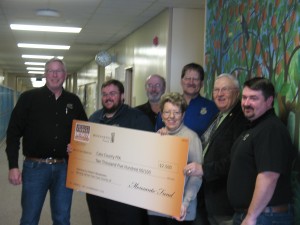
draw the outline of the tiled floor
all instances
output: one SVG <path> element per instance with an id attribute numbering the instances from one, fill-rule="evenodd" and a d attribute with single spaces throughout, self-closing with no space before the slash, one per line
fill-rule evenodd
<path id="1" fill-rule="evenodd" d="M 5 152 L 5 143 L 0 143 L 0 225 L 18 225 L 21 213 L 20 201 L 21 193 L 21 186 L 14 186 L 9 183 L 7 178 L 8 176 L 8 165 Z M 84 193 L 74 192 L 73 199 L 71 217 L 71 225 L 91 225 L 87 206 Z M 48 196 L 44 205 L 39 225 L 51 225 L 52 223 Z M 19 164 L 22 165 L 22 156 Z"/>

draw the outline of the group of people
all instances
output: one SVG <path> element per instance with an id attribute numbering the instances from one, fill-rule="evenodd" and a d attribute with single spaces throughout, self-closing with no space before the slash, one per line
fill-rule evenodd
<path id="1" fill-rule="evenodd" d="M 21 225 L 37 225 L 47 192 L 50 191 L 50 202 L 53 225 L 69 225 L 72 196 L 72 190 L 65 187 L 68 157 L 67 146 L 70 141 L 72 119 L 87 120 L 91 122 L 158 133 L 158 135 L 172 135 L 186 137 L 189 141 L 188 161 L 184 169 L 185 181 L 180 216 L 175 218 L 90 194 L 85 195 L 93 225 L 171 225 L 175 224 L 190 225 L 194 224 L 205 225 L 239 225 L 272 224 L 276 223 L 293 225 L 293 210 L 292 191 L 290 179 L 292 162 L 295 157 L 296 151 L 286 128 L 276 115 L 273 107 L 275 95 L 274 86 L 267 78 L 253 78 L 245 82 L 241 92 L 239 82 L 234 75 L 222 74 L 216 77 L 213 89 L 213 102 L 199 95 L 204 83 L 204 70 L 199 64 L 191 63 L 184 66 L 181 76 L 182 93 L 166 92 L 166 83 L 164 78 L 157 74 L 150 75 L 145 81 L 145 89 L 148 99 L 145 104 L 132 108 L 124 103 L 124 86 L 119 80 L 111 79 L 102 84 L 101 91 L 102 109 L 96 111 L 88 119 L 78 97 L 64 90 L 63 84 L 67 76 L 66 66 L 60 59 L 54 58 L 45 63 L 46 86 L 22 93 L 12 113 L 7 132 L 7 146 L 6 151 L 9 164 L 9 182 L 14 185 L 22 184 L 22 195 L 21 202 L 22 208 Z M 18 160 L 21 138 L 24 158 L 22 173 L 19 168 Z"/>

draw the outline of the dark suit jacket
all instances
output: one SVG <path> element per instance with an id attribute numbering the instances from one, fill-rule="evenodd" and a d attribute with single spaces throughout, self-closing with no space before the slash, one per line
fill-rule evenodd
<path id="1" fill-rule="evenodd" d="M 235 106 L 229 113 L 222 122 L 212 136 L 206 153 L 204 157 L 203 169 L 204 173 L 203 182 L 203 187 L 205 203 L 208 214 L 220 215 L 227 215 L 231 216 L 234 212 L 229 202 L 227 195 L 227 179 L 229 170 L 230 162 L 231 148 L 233 144 L 236 139 L 246 128 L 248 121 L 244 116 L 241 107 L 240 100 Z"/>
<path id="2" fill-rule="evenodd" d="M 151 122 L 153 126 L 153 131 L 156 123 L 157 116 L 159 114 L 156 114 L 156 113 L 152 111 L 151 106 L 148 100 L 146 103 L 135 107 L 137 109 L 141 111 L 147 115 L 151 121 Z"/>

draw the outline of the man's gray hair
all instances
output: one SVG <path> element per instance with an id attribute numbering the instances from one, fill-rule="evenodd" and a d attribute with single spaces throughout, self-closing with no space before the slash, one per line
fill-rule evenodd
<path id="1" fill-rule="evenodd" d="M 226 73 L 222 73 L 224 74 L 219 74 L 221 75 L 217 76 L 215 80 L 217 80 L 223 77 L 227 77 L 228 79 L 232 80 L 233 83 L 236 88 L 238 89 L 240 88 L 240 84 L 237 78 L 231 74 Z"/>
<path id="2" fill-rule="evenodd" d="M 62 60 L 58 58 L 55 57 L 50 59 L 46 62 L 45 67 L 45 71 L 46 73 L 48 69 L 48 65 L 53 62 L 57 62 L 61 64 L 63 66 L 64 72 L 67 72 L 66 65 L 63 60 Z"/>

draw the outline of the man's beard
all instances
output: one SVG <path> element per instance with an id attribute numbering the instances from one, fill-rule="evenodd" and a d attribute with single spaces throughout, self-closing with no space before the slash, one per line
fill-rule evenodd
<path id="1" fill-rule="evenodd" d="M 121 102 L 120 102 L 116 105 L 114 105 L 110 108 L 105 107 L 105 106 L 102 102 L 103 107 L 105 111 L 105 113 L 110 113 L 108 114 L 113 113 L 114 113 L 118 110 L 121 105 Z"/>
<path id="2" fill-rule="evenodd" d="M 155 94 L 152 94 L 154 95 L 150 94 L 149 93 L 148 98 L 149 102 L 159 102 L 160 101 L 160 97 L 161 97 L 159 94 L 159 93 Z"/>

